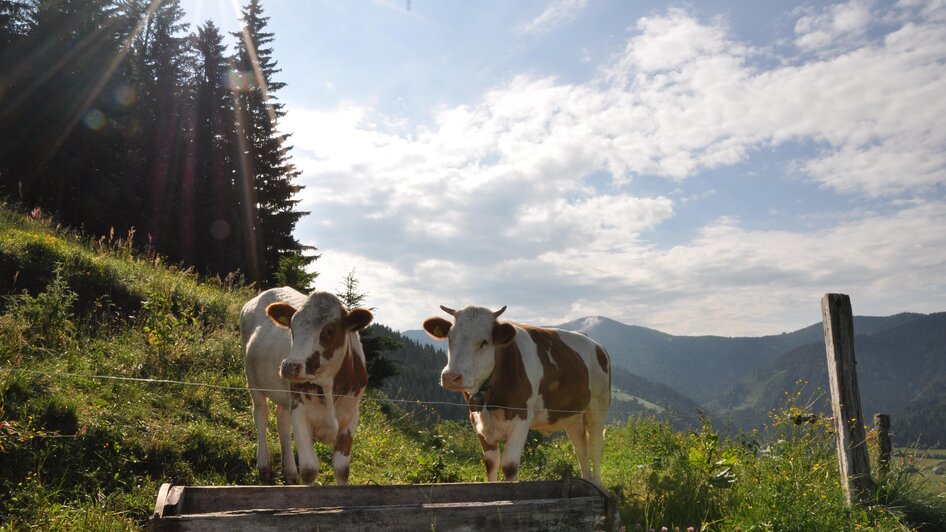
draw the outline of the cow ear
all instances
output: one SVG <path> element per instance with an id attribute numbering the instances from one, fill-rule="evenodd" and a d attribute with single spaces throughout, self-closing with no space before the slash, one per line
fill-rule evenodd
<path id="1" fill-rule="evenodd" d="M 498 322 L 494 324 L 492 332 L 492 340 L 495 345 L 505 345 L 513 341 L 516 335 L 516 330 L 514 326 L 507 322 L 499 323 Z"/>
<path id="2" fill-rule="evenodd" d="M 279 302 L 267 305 L 266 314 L 277 326 L 284 328 L 289 328 L 292 316 L 296 313 L 296 309 L 287 303 Z"/>
<path id="3" fill-rule="evenodd" d="M 358 331 L 369 325 L 373 319 L 373 316 L 371 312 L 363 308 L 355 308 L 344 317 L 343 322 L 345 329 L 352 332 Z"/>
<path id="4" fill-rule="evenodd" d="M 437 339 L 442 339 L 446 338 L 453 323 L 438 317 L 430 317 L 423 323 L 423 327 L 428 334 Z"/>

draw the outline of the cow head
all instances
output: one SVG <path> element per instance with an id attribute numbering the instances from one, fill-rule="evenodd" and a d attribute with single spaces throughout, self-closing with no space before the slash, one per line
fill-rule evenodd
<path id="1" fill-rule="evenodd" d="M 470 306 L 458 311 L 442 306 L 440 308 L 455 318 L 455 324 L 436 316 L 424 321 L 423 327 L 434 338 L 448 340 L 447 364 L 441 374 L 441 385 L 446 389 L 474 394 L 493 371 L 495 365 L 496 347 L 513 342 L 517 331 L 510 323 L 498 323 L 497 318 L 505 311 L 506 307 L 494 312 L 485 308 Z"/>
<path id="2" fill-rule="evenodd" d="M 373 319 L 371 312 L 359 307 L 348 312 L 337 297 L 327 292 L 313 292 L 299 310 L 284 302 L 271 303 L 266 309 L 267 316 L 278 326 L 290 330 L 292 342 L 289 354 L 282 362 L 279 369 L 280 377 L 295 382 L 309 381 L 319 384 L 328 384 L 328 380 L 337 373 L 349 344 L 348 335 L 367 326 Z"/>

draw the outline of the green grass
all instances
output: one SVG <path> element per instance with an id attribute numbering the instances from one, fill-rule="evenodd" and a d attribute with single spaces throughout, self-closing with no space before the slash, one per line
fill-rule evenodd
<path id="1" fill-rule="evenodd" d="M 925 449 L 897 448 L 894 453 L 893 461 L 895 465 L 909 472 L 917 482 L 927 487 L 930 492 L 942 494 L 946 499 L 946 474 L 935 474 L 934 469 L 941 468 L 946 471 L 946 450 L 940 449 Z"/>
<path id="2" fill-rule="evenodd" d="M 125 240 L 87 241 L 82 235 L 57 230 L 49 220 L 32 220 L 0 207 L 0 387 L 0 530 L 133 530 L 146 525 L 160 484 L 254 484 L 259 480 L 254 468 L 255 434 L 239 348 L 236 313 L 253 292 L 237 283 L 205 280 L 153 257 L 135 255 Z M 946 528 L 946 500 L 901 468 L 884 477 L 868 503 L 850 510 L 844 506 L 831 434 L 824 425 L 796 426 L 788 422 L 797 411 L 790 405 L 774 416 L 766 431 L 730 439 L 720 438 L 709 423 L 691 433 L 674 432 L 667 424 L 653 419 L 634 419 L 608 428 L 602 479 L 620 497 L 620 512 L 627 527 L 712 530 L 910 530 L 927 524 L 929 531 Z M 479 443 L 468 423 L 448 422 L 429 427 L 373 391 L 363 403 L 360 427 L 354 441 L 351 480 L 354 484 L 484 481 Z M 578 473 L 571 446 L 564 438 L 531 436 L 524 453 L 519 480 L 556 479 Z M 106 375 L 205 383 L 223 388 L 141 383 L 92 378 Z M 319 444 L 320 483 L 333 483 L 330 449 Z M 270 431 L 271 448 L 278 449 L 274 425 Z"/>

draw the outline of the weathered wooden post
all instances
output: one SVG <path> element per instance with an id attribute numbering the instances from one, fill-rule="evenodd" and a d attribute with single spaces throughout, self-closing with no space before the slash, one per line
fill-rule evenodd
<path id="1" fill-rule="evenodd" d="M 874 428 L 878 438 L 879 458 L 878 457 L 880 473 L 887 473 L 889 470 L 889 464 L 891 455 L 892 447 L 889 431 L 890 427 L 890 416 L 887 414 L 878 413 L 874 415 Z"/>
<path id="2" fill-rule="evenodd" d="M 844 488 L 847 504 L 859 499 L 870 491 L 873 485 L 870 475 L 869 458 L 857 380 L 854 347 L 853 317 L 849 295 L 842 294 L 825 294 L 822 300 L 822 306 L 825 342 L 833 413 L 836 427 L 837 447 L 842 484 Z"/>

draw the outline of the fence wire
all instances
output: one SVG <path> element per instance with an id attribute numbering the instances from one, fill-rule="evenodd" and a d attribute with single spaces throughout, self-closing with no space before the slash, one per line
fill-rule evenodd
<path id="1" fill-rule="evenodd" d="M 320 393 L 311 391 L 297 391 L 286 389 L 251 388 L 247 386 L 229 386 L 210 383 L 112 375 L 98 375 L 57 371 L 44 371 L 19 368 L 0 368 L 0 372 L 9 373 L 18 373 L 67 378 L 112 381 L 131 383 L 167 385 L 211 389 L 222 391 L 243 393 L 253 391 L 268 393 L 283 393 L 288 392 L 313 397 L 342 397 L 355 398 L 365 401 L 381 403 L 392 403 L 408 405 L 441 406 L 469 409 L 469 405 L 465 402 L 431 401 L 339 394 Z M 587 413 L 606 415 L 624 414 L 629 415 L 640 414 L 639 410 L 618 410 L 610 409 L 606 411 L 570 410 L 546 408 L 542 410 L 552 413 L 572 414 Z M 704 418 L 699 412 L 687 413 L 666 409 L 661 412 L 656 412 L 653 417 L 665 417 L 683 420 L 700 421 Z M 741 416 L 725 416 L 724 421 L 739 421 L 753 423 L 763 422 L 770 419 L 766 416 Z M 528 411 L 528 408 L 484 404 L 482 408 L 493 407 L 516 411 Z"/>

